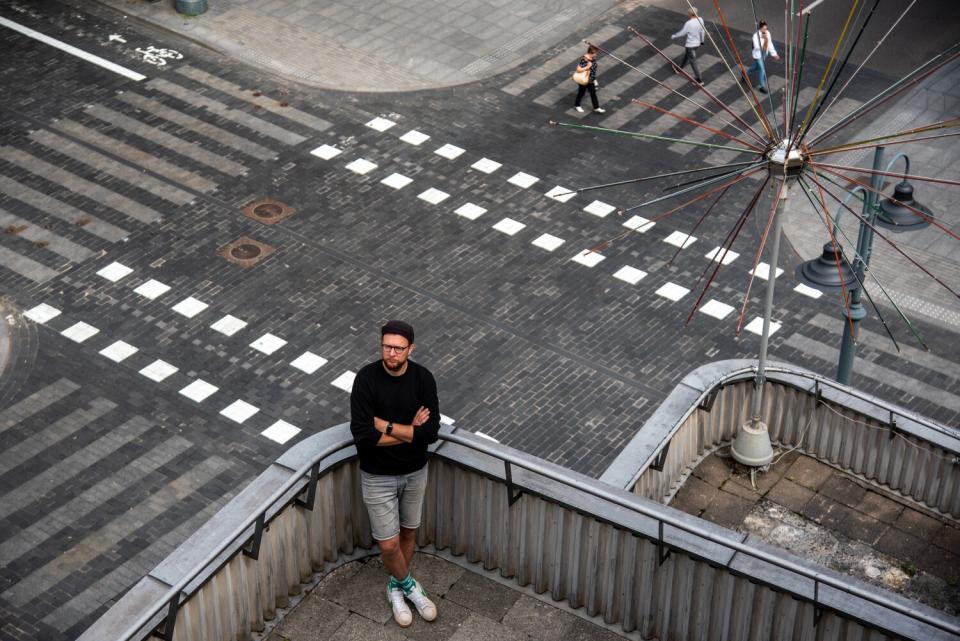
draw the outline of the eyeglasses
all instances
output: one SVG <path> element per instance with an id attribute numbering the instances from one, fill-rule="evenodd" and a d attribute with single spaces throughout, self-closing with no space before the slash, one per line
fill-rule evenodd
<path id="1" fill-rule="evenodd" d="M 410 346 L 399 346 L 384 344 L 382 344 L 381 347 L 384 352 L 391 353 L 401 353 L 406 350 Z"/>

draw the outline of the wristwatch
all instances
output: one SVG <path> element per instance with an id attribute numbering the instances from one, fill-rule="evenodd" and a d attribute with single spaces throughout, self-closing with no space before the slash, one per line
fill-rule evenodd
<path id="1" fill-rule="evenodd" d="M 388 423 L 385 430 L 385 434 L 387 435 L 391 435 L 392 431 L 393 431 L 394 425 L 392 422 L 388 422 Z"/>

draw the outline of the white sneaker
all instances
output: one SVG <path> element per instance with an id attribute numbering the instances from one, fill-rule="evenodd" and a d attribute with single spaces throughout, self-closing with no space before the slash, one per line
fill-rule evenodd
<path id="1" fill-rule="evenodd" d="M 414 589 L 406 596 L 415 606 L 421 617 L 426 621 L 434 621 L 437 617 L 437 609 L 435 604 L 429 599 L 421 585 L 414 579 Z"/>
<path id="2" fill-rule="evenodd" d="M 580 106 L 575 106 L 575 110 L 580 113 L 584 113 L 584 109 Z"/>
<path id="3" fill-rule="evenodd" d="M 594 112 L 599 113 L 604 113 L 607 111 L 603 108 L 599 108 L 594 109 Z"/>
<path id="4" fill-rule="evenodd" d="M 388 588 L 387 593 L 388 600 L 391 605 L 394 619 L 400 627 L 405 628 L 411 625 L 413 620 L 412 613 L 405 601 L 403 590 L 399 588 L 392 589 Z"/>

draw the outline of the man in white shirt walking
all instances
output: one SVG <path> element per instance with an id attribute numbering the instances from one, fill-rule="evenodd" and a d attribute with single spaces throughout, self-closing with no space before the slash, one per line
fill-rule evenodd
<path id="1" fill-rule="evenodd" d="M 763 93 L 768 93 L 767 86 L 767 78 L 765 68 L 765 61 L 768 55 L 779 61 L 779 56 L 774 46 L 773 40 L 765 21 L 760 21 L 758 31 L 752 36 L 752 51 L 753 63 L 747 70 L 748 75 L 754 72 L 758 73 L 759 81 L 756 89 Z"/>
<path id="2" fill-rule="evenodd" d="M 703 44 L 705 37 L 705 29 L 702 21 L 698 16 L 696 8 L 691 7 L 688 13 L 688 19 L 684 24 L 681 30 L 670 37 L 674 39 L 685 37 L 685 53 L 683 59 L 676 67 L 682 68 L 689 62 L 694 74 L 695 81 L 699 84 L 703 85 L 701 74 L 697 64 L 697 59 L 696 50 Z"/>

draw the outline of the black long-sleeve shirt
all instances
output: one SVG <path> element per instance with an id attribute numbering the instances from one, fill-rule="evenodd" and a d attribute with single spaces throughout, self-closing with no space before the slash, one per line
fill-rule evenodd
<path id="1" fill-rule="evenodd" d="M 361 470 L 371 474 L 386 475 L 406 474 L 419 470 L 427 463 L 427 446 L 437 440 L 440 415 L 436 381 L 428 369 L 408 359 L 404 375 L 394 376 L 385 371 L 382 362 L 378 360 L 363 367 L 356 375 L 351 394 L 351 429 L 358 452 Z M 413 442 L 377 447 L 381 434 L 373 425 L 374 416 L 396 423 L 410 425 L 421 405 L 430 409 L 430 419 L 414 430 Z"/>

